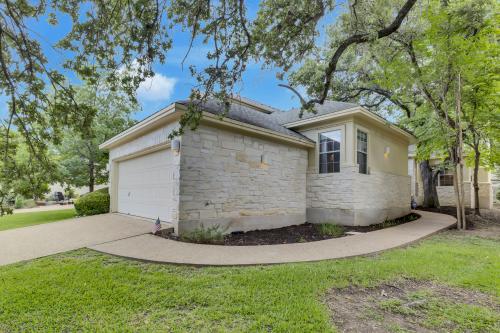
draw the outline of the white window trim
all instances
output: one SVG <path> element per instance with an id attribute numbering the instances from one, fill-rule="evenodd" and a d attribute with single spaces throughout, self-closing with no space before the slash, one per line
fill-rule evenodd
<path id="1" fill-rule="evenodd" d="M 319 174 L 337 174 L 341 173 L 342 167 L 342 162 L 345 157 L 345 133 L 344 126 L 337 126 L 335 127 L 326 127 L 321 129 L 317 131 L 317 139 L 316 160 L 316 172 Z M 341 139 L 339 151 L 339 172 L 321 173 L 320 170 L 320 157 L 321 153 L 320 149 L 321 143 L 321 134 L 330 132 L 334 131 L 340 131 L 340 135 Z"/>
<path id="2" fill-rule="evenodd" d="M 354 128 L 354 134 L 353 132 L 354 137 L 353 139 L 354 157 L 356 165 L 358 169 L 358 173 L 364 175 L 370 175 L 370 164 L 371 166 L 370 159 L 371 154 L 370 147 L 370 130 L 362 126 L 356 124 Z M 357 155 L 358 150 L 357 149 L 357 131 L 359 130 L 367 134 L 367 172 L 366 174 L 360 173 L 359 172 L 359 165 Z"/>

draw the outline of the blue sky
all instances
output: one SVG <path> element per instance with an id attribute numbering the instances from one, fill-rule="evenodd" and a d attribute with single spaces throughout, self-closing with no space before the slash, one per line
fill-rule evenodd
<path id="1" fill-rule="evenodd" d="M 205 56 L 209 47 L 199 42 L 195 43 L 184 65 L 184 70 L 181 65 L 182 60 L 187 51 L 190 38 L 189 32 L 184 32 L 177 29 L 172 33 L 173 47 L 167 52 L 167 58 L 164 64 L 157 63 L 153 64 L 153 69 L 156 73 L 155 77 L 143 83 L 138 91 L 138 96 L 142 109 L 133 117 L 140 120 L 177 100 L 186 99 L 189 95 L 191 89 L 196 83 L 189 73 L 189 66 L 194 65 L 200 68 L 209 63 Z M 279 87 L 275 69 L 262 69 L 260 64 L 249 64 L 239 91 L 242 96 L 250 98 L 271 106 L 284 110 L 299 106 L 299 101 L 289 90 Z M 32 29 L 35 37 L 39 40 L 46 55 L 49 60 L 49 67 L 60 69 L 60 65 L 68 55 L 54 49 L 53 45 L 68 32 L 71 26 L 68 18 L 61 16 L 57 27 L 50 26 L 44 21 L 33 21 L 28 24 Z M 249 13 L 252 17 L 258 9 L 258 1 L 249 1 Z M 333 13 L 330 17 L 324 19 L 322 25 L 330 23 L 334 20 L 337 13 Z M 5 114 L 5 98 L 0 97 L 1 113 Z M 70 74 L 70 80 L 75 80 Z"/>

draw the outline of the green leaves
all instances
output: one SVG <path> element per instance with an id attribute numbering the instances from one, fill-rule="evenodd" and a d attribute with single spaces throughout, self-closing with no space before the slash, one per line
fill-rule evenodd
<path id="1" fill-rule="evenodd" d="M 76 90 L 75 98 L 78 103 L 87 107 L 87 117 L 81 125 L 89 130 L 83 132 L 67 127 L 62 134 L 62 142 L 56 147 L 60 162 L 59 168 L 60 176 L 59 180 L 68 185 L 79 187 L 106 183 L 108 179 L 108 173 L 106 167 L 108 160 L 108 153 L 99 149 L 98 145 L 134 124 L 130 116 L 140 108 L 137 103 L 129 99 L 125 92 L 111 89 L 108 85 L 103 84 L 95 86 L 86 85 Z"/>

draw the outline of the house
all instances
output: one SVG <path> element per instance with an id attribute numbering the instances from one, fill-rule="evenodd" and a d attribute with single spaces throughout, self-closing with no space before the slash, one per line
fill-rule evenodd
<path id="1" fill-rule="evenodd" d="M 49 186 L 50 190 L 49 189 L 49 194 L 52 195 L 57 192 L 66 193 L 68 186 L 67 184 L 54 183 Z M 71 188 L 74 192 L 75 195 L 80 196 L 89 193 L 89 187 L 87 186 L 83 186 L 81 187 L 71 187 Z M 94 190 L 98 190 L 109 186 L 106 184 L 97 184 L 94 186 Z"/>
<path id="2" fill-rule="evenodd" d="M 200 125 L 195 131 L 187 130 L 183 135 L 172 140 L 168 138 L 173 129 L 178 128 L 180 116 L 186 111 L 190 101 L 179 101 L 145 119 L 134 126 L 101 144 L 100 148 L 109 150 L 111 211 L 150 218 L 157 218 L 173 224 L 176 233 L 217 225 L 227 232 L 274 228 L 307 222 L 352 225 L 367 225 L 408 214 L 410 207 L 410 179 L 407 168 L 408 145 L 414 142 L 412 135 L 354 103 L 328 102 L 315 108 L 316 113 L 307 113 L 300 117 L 299 110 L 281 111 L 247 99 L 238 97 L 232 99 L 228 112 L 222 117 L 225 109 L 218 101 L 210 100 L 202 105 L 203 115 Z"/>
<path id="3" fill-rule="evenodd" d="M 440 206 L 455 206 L 455 195 L 454 188 L 453 171 L 449 170 L 443 170 L 438 176 L 436 188 L 439 200 Z M 419 206 L 423 201 L 423 189 L 422 180 L 416 157 L 416 147 L 410 144 L 408 158 L 408 169 L 411 179 L 411 193 Z M 484 168 L 480 166 L 478 175 L 479 191 L 479 207 L 482 209 L 492 209 L 494 194 L 493 196 L 492 176 L 490 172 Z M 473 168 L 465 166 L 463 176 L 464 184 L 465 206 L 471 208 L 475 207 L 473 180 Z M 442 160 L 434 156 L 430 161 L 431 166 L 436 166 L 442 164 Z"/>

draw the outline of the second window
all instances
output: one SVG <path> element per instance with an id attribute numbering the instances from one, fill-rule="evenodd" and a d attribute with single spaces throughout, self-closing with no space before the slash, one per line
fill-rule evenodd
<path id="1" fill-rule="evenodd" d="M 367 133 L 363 132 L 364 131 L 357 130 L 357 162 L 359 166 L 359 173 L 366 174 L 368 173 L 367 160 Z"/>

